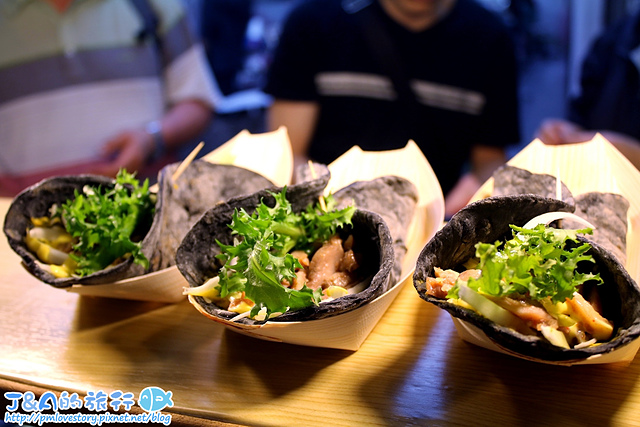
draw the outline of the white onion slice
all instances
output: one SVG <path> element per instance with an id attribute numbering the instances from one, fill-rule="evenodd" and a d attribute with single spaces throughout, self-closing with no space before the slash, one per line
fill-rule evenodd
<path id="1" fill-rule="evenodd" d="M 572 213 L 566 212 L 548 212 L 535 217 L 528 221 L 522 228 L 531 229 L 535 227 L 539 224 L 547 225 L 552 222 L 561 219 L 571 219 L 576 221 L 585 226 L 590 228 L 595 229 L 596 227 L 583 218 L 576 215 Z"/>

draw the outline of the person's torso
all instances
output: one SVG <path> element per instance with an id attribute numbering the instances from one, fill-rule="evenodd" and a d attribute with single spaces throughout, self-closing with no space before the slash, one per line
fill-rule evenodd
<path id="1" fill-rule="evenodd" d="M 483 140 L 482 120 L 484 116 L 489 84 L 495 84 L 490 67 L 501 66 L 491 58 L 492 42 L 495 34 L 469 16 L 467 8 L 455 8 L 448 17 L 430 29 L 417 33 L 410 32 L 383 14 L 379 5 L 375 3 L 368 7 L 373 8 L 382 29 L 391 40 L 405 76 L 408 80 L 415 100 L 399 99 L 384 59 L 377 59 L 355 17 L 336 10 L 319 15 L 315 29 L 325 29 L 309 47 L 314 53 L 316 64 L 315 85 L 320 106 L 320 115 L 311 146 L 310 156 L 322 162 L 330 162 L 352 146 L 358 145 L 365 150 L 381 150 L 403 147 L 411 138 L 419 145 L 438 173 L 444 187 L 449 188 L 459 175 L 460 169 L 468 159 L 471 146 Z"/>
<path id="2" fill-rule="evenodd" d="M 46 167 L 55 168 L 95 159 L 102 144 L 120 129 L 138 127 L 162 115 L 164 103 L 163 89 L 160 80 L 163 68 L 157 46 L 150 38 L 139 40 L 138 35 L 143 26 L 143 19 L 129 0 L 82 0 L 74 2 L 65 13 L 58 13 L 45 1 L 3 3 L 0 15 L 0 141 L 4 150 L 0 154 L 0 172 L 7 174 L 31 173 Z M 167 27 L 181 18 L 181 9 L 172 10 L 171 2 L 165 2 L 162 19 Z"/>

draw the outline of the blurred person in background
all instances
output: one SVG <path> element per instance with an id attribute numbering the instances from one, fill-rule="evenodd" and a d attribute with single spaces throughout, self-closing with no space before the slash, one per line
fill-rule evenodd
<path id="1" fill-rule="evenodd" d="M 175 160 L 170 153 L 199 135 L 212 119 L 214 107 L 221 96 L 200 44 L 193 38 L 180 0 L 3 0 L 0 4 L 0 170 L 0 196 L 10 196 L 45 177 L 64 174 L 93 173 L 114 177 L 120 168 L 154 179 L 161 166 Z"/>
<path id="2" fill-rule="evenodd" d="M 595 41 L 583 62 L 580 82 L 581 88 L 579 95 L 569 101 L 566 118 L 551 118 L 544 120 L 537 132 L 537 137 L 547 144 L 554 145 L 590 141 L 598 131 L 607 139 L 640 170 L 640 11 L 606 29 Z"/>
<path id="3" fill-rule="evenodd" d="M 207 143 L 214 148 L 224 143 L 244 130 L 254 133 L 265 133 L 265 106 L 270 103 L 270 99 L 260 91 L 260 87 L 256 81 L 248 81 L 245 77 L 249 73 L 249 65 L 252 41 L 250 36 L 252 24 L 256 19 L 253 0 L 206 0 L 201 2 L 198 19 L 201 39 L 210 65 L 224 98 L 216 107 L 216 119 L 208 130 L 206 136 Z"/>
<path id="4" fill-rule="evenodd" d="M 237 75 L 243 67 L 246 55 L 245 48 L 245 36 L 248 24 L 252 15 L 252 0 L 204 0 L 201 6 L 200 17 L 201 35 L 207 57 L 223 95 L 228 96 L 241 89 L 237 83 Z"/>
<path id="5" fill-rule="evenodd" d="M 513 41 L 508 30 L 501 19 L 472 0 L 307 0 L 293 10 L 285 23 L 270 71 L 265 91 L 275 98 L 269 113 L 269 128 L 287 126 L 297 164 L 309 159 L 328 164 L 356 144 L 364 150 L 384 150 L 402 148 L 411 138 L 420 147 L 436 173 L 445 195 L 446 217 L 450 216 L 466 204 L 494 169 L 506 161 L 505 147 L 520 141 L 517 88 L 517 68 Z"/>

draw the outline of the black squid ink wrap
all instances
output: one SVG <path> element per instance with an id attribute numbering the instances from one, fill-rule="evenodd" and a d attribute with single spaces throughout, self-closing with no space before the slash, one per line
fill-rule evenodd
<path id="1" fill-rule="evenodd" d="M 118 264 L 82 277 L 55 277 L 27 246 L 24 239 L 28 228 L 32 226 L 31 217 L 49 216 L 51 207 L 55 204 L 60 206 L 68 200 L 73 199 L 75 190 L 81 193 L 84 186 L 111 188 L 115 185 L 115 179 L 94 175 L 59 176 L 46 179 L 24 190 L 14 198 L 6 215 L 3 229 L 12 250 L 20 256 L 26 269 L 39 280 L 58 288 L 65 288 L 76 284 L 87 285 L 107 284 L 161 270 L 175 264 L 175 252 L 182 238 L 203 212 L 218 203 L 232 197 L 254 192 L 260 189 L 275 186 L 267 178 L 246 169 L 230 165 L 213 164 L 202 160 L 196 160 L 189 165 L 174 183 L 172 179 L 173 172 L 178 168 L 178 162 L 165 166 L 158 174 L 158 190 L 154 214 L 137 227 L 136 233 L 140 238 L 142 251 L 150 262 L 148 270 L 136 263 L 129 257 Z"/>
<path id="2" fill-rule="evenodd" d="M 159 196 L 156 217 L 151 231 L 161 236 L 149 259 L 153 269 L 158 270 L 175 265 L 175 254 L 183 238 L 204 212 L 221 202 L 239 196 L 252 193 L 265 188 L 274 188 L 275 184 L 258 173 L 233 165 L 215 164 L 202 160 L 196 160 L 190 164 L 173 184 L 172 176 L 178 167 L 178 163 L 169 165 L 162 169 L 159 175 Z"/>
<path id="3" fill-rule="evenodd" d="M 269 322 L 290 322 L 320 319 L 353 310 L 375 299 L 397 283 L 399 270 L 394 248 L 398 242 L 403 244 L 404 240 L 398 236 L 392 236 L 390 229 L 402 229 L 403 225 L 388 226 L 387 221 L 396 221 L 400 218 L 411 218 L 417 199 L 417 192 L 411 183 L 398 184 L 402 178 L 382 178 L 382 183 L 358 184 L 355 188 L 362 192 L 370 191 L 363 187 L 373 186 L 375 192 L 386 186 L 388 191 L 394 188 L 410 188 L 391 197 L 410 198 L 409 202 L 401 203 L 402 207 L 395 210 L 408 209 L 412 212 L 398 213 L 384 217 L 373 211 L 361 206 L 356 202 L 356 211 L 352 219 L 353 227 L 347 227 L 341 232 L 354 234 L 354 240 L 359 248 L 365 250 L 363 268 L 372 275 L 371 281 L 365 289 L 358 293 L 346 295 L 333 300 L 269 318 Z M 198 287 L 219 273 L 220 263 L 215 257 L 221 252 L 215 240 L 232 245 L 233 239 L 229 226 L 235 209 L 243 209 L 251 214 L 262 200 L 267 206 L 274 206 L 275 200 L 268 191 L 264 190 L 250 195 L 232 199 L 216 206 L 203 215 L 193 228 L 188 232 L 177 251 L 177 266 L 191 287 Z M 286 197 L 295 213 L 302 212 L 308 205 L 316 204 L 327 186 L 330 176 L 327 168 L 314 163 L 316 169 L 321 168 L 322 172 L 314 177 L 307 177 L 303 182 L 286 187 Z M 200 296 L 191 296 L 190 301 L 207 317 L 228 322 L 237 317 L 238 313 L 226 310 Z M 346 206 L 353 199 L 352 188 L 346 187 L 333 194 L 339 208 Z M 249 325 L 258 325 L 265 322 L 242 316 L 233 322 Z M 278 194 L 283 189 L 270 190 Z M 390 211 L 394 211 L 393 207 L 385 206 Z"/>
<path id="4" fill-rule="evenodd" d="M 543 213 L 557 211 L 572 212 L 574 207 L 564 202 L 531 194 L 509 196 L 495 196 L 472 203 L 458 212 L 427 244 L 419 255 L 413 279 L 415 288 L 422 299 L 447 311 L 451 315 L 480 329 L 493 343 L 506 352 L 529 360 L 570 364 L 595 356 L 609 353 L 631 342 L 640 336 L 640 289 L 616 257 L 600 245 L 580 235 L 577 240 L 593 245 L 588 253 L 594 257 L 593 272 L 601 275 L 605 283 L 597 287 L 603 303 L 604 317 L 614 323 L 614 335 L 609 341 L 583 348 L 564 349 L 553 345 L 545 339 L 535 336 L 524 335 L 510 328 L 499 325 L 472 310 L 426 294 L 426 277 L 434 277 L 434 267 L 464 271 L 462 264 L 474 256 L 476 242 L 493 243 L 498 240 L 503 241 L 512 236 L 509 224 L 522 226 L 531 219 Z"/>
<path id="5" fill-rule="evenodd" d="M 31 218 L 50 216 L 50 209 L 56 204 L 60 207 L 66 202 L 75 197 L 75 191 L 82 193 L 83 186 L 99 187 L 110 189 L 114 187 L 115 180 L 107 177 L 85 174 L 87 175 L 60 176 L 46 179 L 24 190 L 14 198 L 5 217 L 4 232 L 7 237 L 10 247 L 20 256 L 25 267 L 30 273 L 40 280 L 57 288 L 64 288 L 76 284 L 90 285 L 107 283 L 128 278 L 143 273 L 145 268 L 133 262 L 133 258 L 129 257 L 118 264 L 82 277 L 68 277 L 62 278 L 56 277 L 48 271 L 43 262 L 38 259 L 37 255 L 30 251 L 25 241 L 25 236 L 28 229 L 32 227 Z M 152 216 L 149 220 L 139 225 L 135 233 L 145 237 L 142 241 L 142 250 L 146 257 L 149 253 L 148 248 L 154 245 L 156 236 L 149 233 Z"/>

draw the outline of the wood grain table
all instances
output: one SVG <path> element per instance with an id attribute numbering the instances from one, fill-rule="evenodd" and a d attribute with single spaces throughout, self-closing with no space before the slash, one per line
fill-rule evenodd
<path id="1" fill-rule="evenodd" d="M 28 274 L 3 237 L 0 245 L 0 385 L 3 389 L 69 391 L 83 395 L 96 390 L 138 392 L 151 385 L 173 393 L 174 407 L 162 410 L 175 415 L 177 423 L 201 425 L 226 423 L 257 426 L 424 425 L 522 425 L 526 426 L 553 425 L 573 426 L 640 425 L 640 359 L 628 365 L 594 365 L 565 367 L 537 364 L 473 346 L 458 338 L 449 314 L 421 300 L 410 283 L 406 285 L 360 349 L 356 352 L 290 345 L 264 341 L 237 334 L 203 317 L 187 302 L 162 304 L 83 296 L 50 287 Z M 10 201 L 0 200 L 0 215 L 3 219 Z"/>

